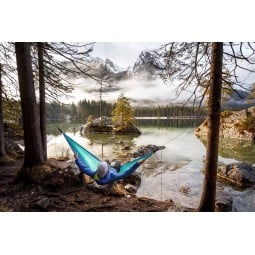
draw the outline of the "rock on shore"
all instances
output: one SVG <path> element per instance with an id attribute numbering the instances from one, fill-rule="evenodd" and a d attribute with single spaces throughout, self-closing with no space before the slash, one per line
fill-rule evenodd
<path id="1" fill-rule="evenodd" d="M 224 179 L 231 183 L 239 186 L 240 187 L 249 187 L 255 184 L 255 167 L 247 163 L 243 162 L 236 162 L 238 163 L 234 163 L 219 167 L 217 173 L 219 177 Z"/>
<path id="2" fill-rule="evenodd" d="M 233 198 L 232 197 L 230 193 L 223 190 L 221 190 L 217 189 L 216 192 L 215 209 L 216 212 L 223 212 L 232 211 Z"/>
<path id="3" fill-rule="evenodd" d="M 239 139 L 254 140 L 255 138 L 255 128 L 253 129 L 247 128 L 242 124 L 253 119 L 255 120 L 255 107 L 251 107 L 247 109 L 239 111 L 226 111 L 221 113 L 220 128 L 220 136 L 226 138 L 234 138 Z M 209 124 L 208 119 L 207 119 L 195 130 L 195 134 L 198 136 L 206 136 L 208 132 Z"/>

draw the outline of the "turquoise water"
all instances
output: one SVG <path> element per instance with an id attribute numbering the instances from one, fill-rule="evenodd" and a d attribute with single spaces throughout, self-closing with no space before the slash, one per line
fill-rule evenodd
<path id="1" fill-rule="evenodd" d="M 206 152 L 205 147 L 206 142 L 199 139 L 194 135 L 194 127 L 151 127 L 139 127 L 143 134 L 137 137 L 124 135 L 120 136 L 101 134 L 96 134 L 84 137 L 79 134 L 79 124 L 65 127 L 66 132 L 74 139 L 100 158 L 109 159 L 117 158 L 124 162 L 128 160 L 131 151 L 141 145 L 153 144 L 166 146 L 165 150 L 159 151 L 143 164 L 138 171 L 142 171 L 142 182 L 137 194 L 139 196 L 144 196 L 160 200 L 173 199 L 175 203 L 194 208 L 198 206 L 202 190 L 203 176 L 202 170 Z M 219 154 L 219 162 L 227 164 L 237 161 L 245 161 L 254 165 L 254 160 L 255 146 L 253 142 L 233 140 L 221 140 Z M 232 195 L 234 200 L 233 205 L 233 211 L 255 211 L 255 190 L 252 188 L 241 191 L 233 188 L 224 183 L 219 182 L 218 186 L 222 189 L 229 191 Z M 48 151 L 49 157 L 68 156 L 72 156 L 70 149 L 62 135 L 58 135 L 58 133 L 52 133 L 48 138 Z"/>

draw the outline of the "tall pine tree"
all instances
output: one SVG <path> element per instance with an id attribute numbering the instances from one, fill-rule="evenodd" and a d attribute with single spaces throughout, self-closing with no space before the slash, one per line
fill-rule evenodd
<path id="1" fill-rule="evenodd" d="M 30 52 L 30 47 L 29 43 L 17 42 L 15 44 L 16 58 L 17 62 L 18 76 L 20 91 L 22 113 L 24 136 L 25 151 L 24 160 L 24 169 L 40 165 L 44 161 L 41 135 L 38 110 L 36 102 L 34 83 L 33 79 L 32 70 L 32 64 Z M 30 177 L 27 176 L 28 172 L 24 172 L 25 179 Z"/>
<path id="2" fill-rule="evenodd" d="M 135 123 L 134 111 L 129 102 L 128 98 L 121 94 L 118 98 L 114 106 L 112 113 L 112 122 L 114 126 L 122 128 L 126 128 Z"/>

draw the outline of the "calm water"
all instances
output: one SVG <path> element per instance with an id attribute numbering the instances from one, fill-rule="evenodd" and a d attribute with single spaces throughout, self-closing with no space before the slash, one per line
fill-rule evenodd
<path id="1" fill-rule="evenodd" d="M 198 124 L 190 121 L 184 128 L 182 124 L 174 125 L 168 121 L 167 123 L 153 123 L 147 126 L 139 127 L 142 132 L 141 136 L 119 136 L 100 134 L 84 137 L 80 136 L 79 131 L 80 124 L 69 124 L 65 126 L 61 126 L 66 132 L 70 136 L 100 158 L 109 159 L 117 158 L 124 162 L 128 159 L 129 153 L 132 149 L 134 150 L 137 146 L 150 144 L 165 145 L 165 149 L 156 153 L 137 170 L 142 172 L 142 181 L 141 186 L 138 190 L 137 195 L 153 198 L 161 201 L 171 198 L 178 204 L 194 208 L 198 206 L 201 194 L 203 178 L 202 168 L 205 157 L 205 141 L 202 141 L 194 135 L 194 128 Z M 254 152 L 255 154 L 255 146 L 253 142 L 224 139 L 221 143 L 219 154 L 219 162 L 226 164 L 242 160 L 255 165 Z M 238 190 L 222 182 L 217 183 L 219 188 L 230 192 L 233 197 L 233 211 L 255 211 L 255 189 Z M 73 154 L 64 138 L 53 126 L 49 126 L 48 145 L 48 151 L 49 157 L 68 156 Z"/>

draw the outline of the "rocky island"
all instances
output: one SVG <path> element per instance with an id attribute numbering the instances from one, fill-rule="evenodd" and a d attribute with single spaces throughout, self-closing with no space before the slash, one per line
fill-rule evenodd
<path id="1" fill-rule="evenodd" d="M 101 133 L 127 134 L 141 134 L 140 130 L 135 126 L 135 119 L 134 110 L 131 106 L 128 98 L 123 95 L 125 94 L 120 94 L 117 100 L 114 105 L 111 115 L 112 117 L 102 116 L 100 110 L 100 117 L 95 119 L 91 114 L 87 119 L 87 123 L 80 128 L 80 133 L 83 134 L 94 132 Z"/>
<path id="2" fill-rule="evenodd" d="M 124 134 L 141 134 L 141 132 L 134 124 L 130 123 L 127 125 L 113 125 L 112 120 L 111 118 L 104 116 L 103 116 L 96 119 L 88 121 L 87 123 L 81 126 L 80 131 L 81 134 L 91 133 L 96 132 L 101 133 L 105 133 Z"/>

